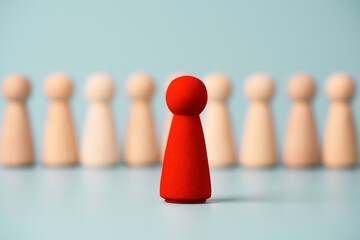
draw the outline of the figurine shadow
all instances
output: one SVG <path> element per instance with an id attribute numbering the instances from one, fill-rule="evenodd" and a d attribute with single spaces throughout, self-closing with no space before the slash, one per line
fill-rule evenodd
<path id="1" fill-rule="evenodd" d="M 260 196 L 262 197 L 250 196 L 242 196 L 244 197 L 237 196 L 230 196 L 228 197 L 217 197 L 211 198 L 205 203 L 210 204 L 229 203 L 236 203 L 234 202 L 240 203 L 259 202 L 277 202 L 280 200 L 272 197 Z"/>

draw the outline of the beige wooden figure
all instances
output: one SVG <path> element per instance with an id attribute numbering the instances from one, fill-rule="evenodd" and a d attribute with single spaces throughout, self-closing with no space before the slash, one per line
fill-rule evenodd
<path id="1" fill-rule="evenodd" d="M 283 156 L 284 164 L 289 167 L 296 168 L 312 167 L 318 164 L 320 160 L 318 142 L 316 130 L 316 125 L 312 110 L 311 102 L 316 92 L 316 86 L 312 78 L 305 74 L 298 74 L 291 77 L 288 87 L 288 92 L 293 101 L 289 117 L 283 152 Z"/>
<path id="2" fill-rule="evenodd" d="M 168 137 L 173 115 L 170 110 L 166 107 L 165 107 L 167 112 L 166 115 L 165 123 L 164 128 L 162 142 L 160 148 L 160 161 L 163 162 L 164 158 L 165 151 Z M 164 96 L 163 98 L 165 102 L 165 97 L 167 89 L 169 85 L 175 78 L 185 75 L 186 74 L 177 73 L 173 73 L 175 74 L 170 75 L 165 82 Z"/>
<path id="3" fill-rule="evenodd" d="M 76 138 L 69 104 L 69 100 L 72 94 L 73 88 L 72 83 L 68 76 L 59 73 L 49 76 L 45 85 L 45 90 L 46 94 L 50 100 L 50 104 L 48 110 L 47 120 L 44 132 L 43 161 L 48 166 L 67 166 L 77 164 L 78 160 L 77 151 Z"/>
<path id="4" fill-rule="evenodd" d="M 24 76 L 18 75 L 10 75 L 4 80 L 3 87 L 3 95 L 8 99 L 3 121 L 1 143 L 1 162 L 4 166 L 13 167 L 30 165 L 34 163 L 34 153 L 31 130 L 29 119 L 26 106 L 26 101 L 31 92 L 31 87 L 29 81 Z"/>
<path id="5" fill-rule="evenodd" d="M 124 155 L 125 161 L 128 165 L 135 166 L 143 166 L 158 163 L 158 153 L 155 126 L 150 102 L 155 90 L 155 86 L 151 77 L 143 73 L 137 73 L 130 77 L 127 87 L 128 93 L 132 99 L 132 105 L 130 110 L 125 144 Z"/>
<path id="6" fill-rule="evenodd" d="M 119 159 L 119 154 L 116 133 L 116 129 L 110 105 L 112 99 L 115 92 L 115 86 L 113 81 L 109 76 L 99 73 L 91 76 L 87 81 L 85 88 L 85 92 L 90 102 L 84 125 L 82 142 L 80 150 L 80 162 L 86 166 L 95 167 L 108 166 L 117 164 Z"/>
<path id="7" fill-rule="evenodd" d="M 242 145 L 240 148 L 240 162 L 244 167 L 255 168 L 260 168 L 274 166 L 276 163 L 277 157 L 276 142 L 271 111 L 269 104 L 274 93 L 275 89 L 274 84 L 271 78 L 264 74 L 256 74 L 248 77 L 245 87 L 246 94 L 250 101 L 250 103 L 245 122 L 242 141 Z"/>
<path id="8" fill-rule="evenodd" d="M 209 164 L 210 167 L 225 167 L 233 165 L 236 160 L 236 156 L 233 136 L 230 117 L 227 106 L 227 101 L 231 94 L 232 88 L 231 84 L 227 77 L 221 74 L 211 74 L 205 78 L 205 84 L 207 88 L 209 101 L 204 116 L 204 134 L 205 138 Z"/>
<path id="9" fill-rule="evenodd" d="M 330 76 L 326 86 L 327 94 L 331 101 L 331 105 L 329 110 L 325 132 L 323 146 L 323 164 L 330 168 L 348 168 L 357 165 L 358 157 L 356 130 L 350 103 L 355 93 L 355 84 L 351 77 L 345 74 L 339 73 Z"/>

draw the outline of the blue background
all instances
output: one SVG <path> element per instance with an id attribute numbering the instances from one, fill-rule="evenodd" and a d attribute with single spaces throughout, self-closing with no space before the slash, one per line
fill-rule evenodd
<path id="1" fill-rule="evenodd" d="M 44 124 L 46 115 L 47 101 L 43 91 L 45 78 L 51 73 L 61 71 L 69 74 L 74 82 L 75 90 L 72 102 L 72 108 L 77 131 L 80 139 L 87 105 L 83 88 L 86 77 L 95 72 L 102 71 L 111 74 L 117 82 L 117 94 L 113 104 L 121 145 L 124 137 L 130 102 L 125 89 L 126 81 L 130 74 L 139 71 L 146 71 L 152 75 L 157 85 L 157 92 L 153 104 L 159 137 L 161 137 L 166 114 L 166 106 L 164 100 L 165 80 L 169 75 L 178 72 L 194 75 L 201 78 L 212 72 L 222 72 L 229 75 L 235 89 L 229 103 L 238 147 L 247 105 L 243 92 L 243 84 L 246 76 L 259 71 L 269 73 L 274 79 L 277 85 L 277 92 L 272 105 L 274 113 L 279 148 L 281 148 L 290 104 L 286 91 L 287 82 L 290 76 L 297 72 L 305 72 L 311 74 L 318 83 L 318 92 L 314 105 L 321 140 L 329 102 L 325 94 L 324 88 L 327 77 L 334 72 L 343 71 L 352 75 L 358 83 L 360 75 L 360 1 L 352 0 L 276 1 L 135 1 L 101 1 L 69 0 L 59 1 L 39 0 L 35 1 L 1 0 L 0 8 L 0 77 L 4 78 L 7 74 L 18 72 L 28 75 L 33 85 L 33 93 L 28 102 L 38 156 L 41 151 Z M 354 102 L 355 118 L 360 119 L 360 102 L 357 97 Z M 6 100 L 0 100 L 0 114 L 4 109 Z"/>
<path id="2" fill-rule="evenodd" d="M 33 85 L 33 92 L 28 104 L 39 162 L 47 104 L 43 91 L 45 76 L 58 71 L 68 73 L 74 81 L 75 91 L 71 102 L 77 131 L 80 138 L 87 105 L 83 89 L 84 82 L 91 73 L 102 71 L 111 74 L 117 82 L 117 94 L 112 104 L 116 119 L 121 146 L 124 138 L 130 101 L 125 90 L 126 80 L 130 74 L 139 71 L 149 72 L 157 83 L 157 92 L 152 103 L 160 138 L 166 115 L 166 108 L 164 100 L 165 80 L 171 74 L 181 72 L 202 78 L 212 72 L 225 72 L 232 80 L 234 91 L 229 103 L 238 147 L 247 105 L 243 92 L 244 78 L 255 72 L 265 72 L 273 76 L 277 86 L 277 92 L 272 104 L 280 150 L 281 149 L 290 102 L 286 93 L 288 77 L 297 72 L 306 72 L 314 77 L 318 85 L 318 93 L 313 104 L 321 140 L 329 104 L 324 91 L 326 79 L 331 73 L 342 71 L 351 74 L 360 87 L 360 0 L 256 1 L 147 1 L 23 0 L 0 0 L 0 79 L 13 72 L 27 74 Z M 0 239 L 142 239 L 152 238 L 157 239 L 280 239 L 359 239 L 360 213 L 360 169 L 337 171 L 320 168 L 305 170 L 290 170 L 280 166 L 274 169 L 250 170 L 239 167 L 211 170 L 213 195 L 206 205 L 174 205 L 164 203 L 158 192 L 161 167 L 131 168 L 121 165 L 107 169 L 89 169 L 80 167 L 59 169 L 48 169 L 39 164 L 32 168 L 8 169 L 0 168 Z M 360 120 L 360 99 L 355 97 L 353 106 L 355 119 Z M 4 98 L 0 102 L 0 116 L 2 120 L 5 103 Z"/>

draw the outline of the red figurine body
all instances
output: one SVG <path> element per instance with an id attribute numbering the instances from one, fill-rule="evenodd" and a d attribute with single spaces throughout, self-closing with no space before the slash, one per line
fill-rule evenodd
<path id="1" fill-rule="evenodd" d="M 166 202 L 175 203 L 204 203 L 211 195 L 211 185 L 209 168 L 203 131 L 199 115 L 205 107 L 207 102 L 207 93 L 206 88 L 202 81 L 192 76 L 183 76 L 175 79 L 171 82 L 167 90 L 166 97 L 167 104 L 170 110 L 174 115 L 171 125 L 166 148 L 165 153 L 160 186 L 160 195 Z"/>

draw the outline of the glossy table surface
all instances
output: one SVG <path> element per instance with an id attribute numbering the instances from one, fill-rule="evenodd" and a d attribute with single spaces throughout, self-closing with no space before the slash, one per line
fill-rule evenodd
<path id="1" fill-rule="evenodd" d="M 211 169 L 213 195 L 205 204 L 182 205 L 165 203 L 159 195 L 159 185 L 161 170 L 160 166 L 144 168 L 131 168 L 121 165 L 113 168 L 91 169 L 80 167 L 57 169 L 47 168 L 38 164 L 34 167 L 15 169 L 0 168 L 0 239 L 167 239 L 323 239 L 360 239 L 360 169 L 340 170 L 328 170 L 321 167 L 307 170 L 290 170 L 280 166 L 272 169 L 252 170 L 237 167 L 225 169 Z"/>

